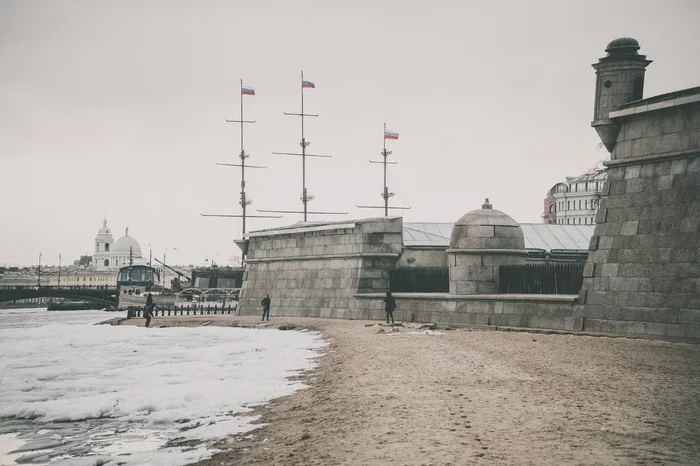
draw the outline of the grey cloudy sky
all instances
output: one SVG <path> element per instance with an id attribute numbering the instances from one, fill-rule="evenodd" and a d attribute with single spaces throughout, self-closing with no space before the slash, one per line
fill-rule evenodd
<path id="1" fill-rule="evenodd" d="M 271 151 L 299 151 L 300 121 L 282 113 L 300 111 L 299 72 L 317 85 L 305 94 L 305 111 L 321 115 L 305 125 L 311 152 L 333 154 L 332 159 L 310 159 L 306 186 L 316 197 L 309 209 L 350 212 L 348 216 L 311 217 L 314 221 L 379 216 L 381 211 L 357 209 L 356 204 L 381 204 L 382 168 L 367 161 L 381 158 L 383 122 L 400 133 L 400 140 L 386 143 L 398 164 L 389 168 L 389 186 L 396 204 L 413 208 L 402 212 L 406 221 L 452 222 L 490 197 L 492 204 L 521 222 L 539 222 L 546 189 L 566 176 L 581 174 L 608 156 L 591 127 L 595 63 L 610 40 L 623 36 L 635 37 L 653 63 L 647 70 L 645 97 L 700 84 L 700 1 L 521 1 L 505 2 L 364 0 L 352 1 L 68 1 L 0 0 L 0 264 L 35 264 L 40 250 L 45 264 L 56 264 L 60 252 L 65 263 L 93 250 L 94 238 L 105 215 L 117 239 L 128 226 L 147 256 L 149 243 L 159 257 L 169 247 L 168 262 L 203 265 L 205 256 L 223 263 L 239 252 L 232 239 L 241 235 L 240 219 L 201 218 L 199 213 L 238 213 L 239 169 L 215 166 L 215 162 L 238 163 L 239 128 L 223 120 L 239 118 L 239 80 L 255 88 L 257 96 L 245 98 L 245 116 L 258 122 L 246 129 L 245 145 L 252 164 L 269 166 L 266 170 L 246 171 L 252 209 L 301 209 L 301 159 L 270 155 Z M 301 215 L 288 215 L 278 220 L 250 219 L 249 230 L 296 223 Z"/>

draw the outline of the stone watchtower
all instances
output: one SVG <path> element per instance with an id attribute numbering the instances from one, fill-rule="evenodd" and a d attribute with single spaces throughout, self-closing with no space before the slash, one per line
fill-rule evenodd
<path id="1" fill-rule="evenodd" d="M 487 198 L 481 209 L 472 211 L 464 215 L 454 224 L 451 235 L 450 244 L 447 254 L 449 267 L 449 294 L 465 295 L 470 294 L 499 294 L 499 266 L 504 265 L 515 265 L 524 263 L 527 252 L 524 246 L 524 237 L 520 225 L 512 218 L 503 212 L 493 209 Z"/>
<path id="2" fill-rule="evenodd" d="M 598 63 L 592 65 L 596 71 L 596 84 L 593 126 L 607 149 L 611 152 L 620 129 L 620 124 L 610 120 L 609 115 L 611 111 L 618 109 L 620 105 L 642 99 L 643 95 L 644 79 L 646 67 L 652 62 L 637 52 L 640 48 L 638 41 L 631 38 L 618 38 L 609 43 L 606 48 L 607 56 L 599 59 Z"/>

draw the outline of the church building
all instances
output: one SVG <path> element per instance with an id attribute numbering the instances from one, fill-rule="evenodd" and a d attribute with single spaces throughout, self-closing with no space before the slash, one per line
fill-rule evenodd
<path id="1" fill-rule="evenodd" d="M 97 270 L 117 269 L 124 266 L 130 265 L 143 265 L 147 264 L 147 260 L 143 258 L 141 248 L 138 242 L 132 237 L 130 237 L 127 228 L 124 236 L 114 241 L 111 230 L 107 225 L 106 219 L 104 219 L 102 228 L 100 228 L 95 239 L 95 252 L 93 258 L 93 265 Z"/>

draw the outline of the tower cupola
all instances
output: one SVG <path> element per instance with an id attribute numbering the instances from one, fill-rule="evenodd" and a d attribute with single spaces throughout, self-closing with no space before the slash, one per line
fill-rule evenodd
<path id="1" fill-rule="evenodd" d="M 592 65 L 596 71 L 596 88 L 594 112 L 594 117 L 592 124 L 608 151 L 612 152 L 620 128 L 619 124 L 610 120 L 609 116 L 610 112 L 617 110 L 624 104 L 643 98 L 644 79 L 646 67 L 652 62 L 638 52 L 640 46 L 637 40 L 627 37 L 623 37 L 611 41 L 606 48 L 607 55 Z"/>

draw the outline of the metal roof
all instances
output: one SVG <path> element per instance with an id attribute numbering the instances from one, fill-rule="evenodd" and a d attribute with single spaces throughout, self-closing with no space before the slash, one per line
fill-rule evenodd
<path id="1" fill-rule="evenodd" d="M 595 225 L 529 224 L 520 224 L 523 232 L 526 249 L 541 249 L 549 251 L 553 249 L 580 250 L 588 250 L 590 239 L 593 235 Z M 403 226 L 403 241 L 405 246 L 421 246 L 448 247 L 453 224 L 447 223 L 405 222 Z"/>

